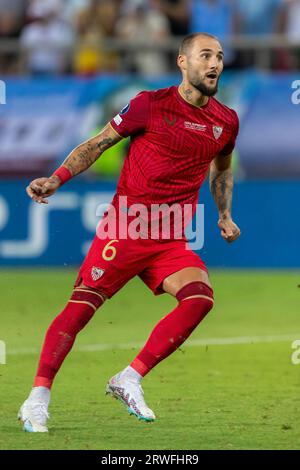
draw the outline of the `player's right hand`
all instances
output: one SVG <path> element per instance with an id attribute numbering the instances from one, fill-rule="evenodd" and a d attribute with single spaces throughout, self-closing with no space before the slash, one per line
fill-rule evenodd
<path id="1" fill-rule="evenodd" d="M 33 180 L 26 189 L 28 196 L 36 202 L 42 204 L 48 204 L 47 197 L 52 196 L 57 190 L 60 187 L 61 183 L 60 179 L 57 176 L 53 175 L 50 178 L 44 177 Z"/>

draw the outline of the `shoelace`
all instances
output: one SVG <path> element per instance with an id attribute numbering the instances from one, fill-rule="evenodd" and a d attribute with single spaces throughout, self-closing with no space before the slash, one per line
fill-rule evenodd
<path id="1" fill-rule="evenodd" d="M 141 396 L 138 401 L 142 403 L 141 404 L 144 406 L 147 406 L 144 400 L 144 394 L 143 390 L 141 386 L 142 385 L 134 382 L 132 382 L 138 389 L 141 395 Z"/>

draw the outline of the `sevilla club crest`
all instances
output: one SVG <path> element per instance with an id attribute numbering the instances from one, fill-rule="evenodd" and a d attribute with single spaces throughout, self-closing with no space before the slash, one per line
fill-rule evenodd
<path id="1" fill-rule="evenodd" d="M 218 140 L 222 133 L 223 129 L 222 127 L 217 126 L 213 126 L 213 133 L 216 140 Z"/>
<path id="2" fill-rule="evenodd" d="M 95 267 L 93 267 L 91 271 L 91 276 L 94 282 L 95 281 L 96 281 L 101 278 L 105 271 L 105 270 Z"/>

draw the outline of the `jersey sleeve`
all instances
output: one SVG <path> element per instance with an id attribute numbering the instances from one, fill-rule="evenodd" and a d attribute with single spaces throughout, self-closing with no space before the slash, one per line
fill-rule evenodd
<path id="1" fill-rule="evenodd" d="M 226 156 L 231 154 L 235 147 L 236 140 L 239 130 L 239 119 L 237 114 L 233 109 L 232 111 L 232 121 L 231 125 L 232 129 L 231 137 L 229 141 L 221 151 L 220 154 Z"/>
<path id="2" fill-rule="evenodd" d="M 123 137 L 127 137 L 143 131 L 145 130 L 147 126 L 150 113 L 150 93 L 146 91 L 140 93 L 129 102 L 110 122 L 110 123 L 113 128 L 119 135 Z"/>

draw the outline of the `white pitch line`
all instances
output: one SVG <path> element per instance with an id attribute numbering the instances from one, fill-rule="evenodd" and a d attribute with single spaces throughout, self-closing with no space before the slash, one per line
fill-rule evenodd
<path id="1" fill-rule="evenodd" d="M 265 336 L 252 336 L 236 337 L 212 338 L 189 340 L 182 347 L 207 346 L 232 345 L 246 344 L 269 343 L 292 341 L 296 339 L 300 339 L 300 332 L 297 334 L 273 335 Z M 106 344 L 95 344 L 79 346 L 74 348 L 74 351 L 79 352 L 94 352 L 118 350 L 126 350 L 142 348 L 145 343 L 138 343 L 134 342 L 132 343 Z M 29 347 L 9 349 L 9 346 L 7 349 L 7 355 L 37 354 L 39 352 L 38 348 Z"/>

